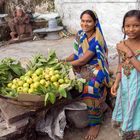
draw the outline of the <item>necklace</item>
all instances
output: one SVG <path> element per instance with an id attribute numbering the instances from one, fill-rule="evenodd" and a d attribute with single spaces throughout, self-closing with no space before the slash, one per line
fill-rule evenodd
<path id="1" fill-rule="evenodd" d="M 92 37 L 95 32 L 94 32 L 88 37 L 87 35 L 87 40 L 89 41 L 91 37 Z"/>

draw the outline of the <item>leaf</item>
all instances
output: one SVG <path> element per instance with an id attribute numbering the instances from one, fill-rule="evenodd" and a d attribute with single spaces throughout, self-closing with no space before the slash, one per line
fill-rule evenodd
<path id="1" fill-rule="evenodd" d="M 9 66 L 12 71 L 17 75 L 20 76 L 22 75 L 22 69 L 18 66 L 14 64 L 13 64 Z"/>
<path id="2" fill-rule="evenodd" d="M 75 88 L 80 92 L 82 92 L 83 88 L 83 83 L 82 82 L 77 80 L 75 84 Z"/>
<path id="3" fill-rule="evenodd" d="M 67 93 L 65 89 L 63 88 L 59 88 L 59 92 L 62 97 L 66 98 L 67 97 Z"/>
<path id="4" fill-rule="evenodd" d="M 49 91 L 42 85 L 39 85 L 37 89 L 37 92 L 44 94 L 45 94 Z"/>
<path id="5" fill-rule="evenodd" d="M 56 70 L 60 69 L 62 64 L 60 63 L 58 63 L 53 66 L 51 67 L 54 69 L 58 69 Z"/>
<path id="6" fill-rule="evenodd" d="M 46 93 L 45 98 L 44 102 L 45 100 L 45 107 L 47 104 L 47 102 L 49 95 L 50 94 Z"/>
<path id="7" fill-rule="evenodd" d="M 54 104 L 56 100 L 56 97 L 54 93 L 50 92 L 49 93 L 49 99 L 52 104 Z"/>

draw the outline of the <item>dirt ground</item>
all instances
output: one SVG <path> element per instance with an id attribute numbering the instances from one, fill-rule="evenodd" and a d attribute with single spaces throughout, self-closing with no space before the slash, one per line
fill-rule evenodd
<path id="1" fill-rule="evenodd" d="M 61 59 L 62 59 L 71 54 L 73 50 L 72 46 L 73 42 L 73 37 L 68 38 L 64 39 L 49 41 L 47 40 L 31 41 L 15 44 L 13 44 L 1 47 L 0 50 L 0 59 L 7 57 L 10 57 L 19 59 L 25 67 L 29 57 L 30 59 L 34 54 L 39 53 L 43 53 L 41 54 L 47 55 L 49 50 L 52 49 L 56 51 L 57 56 Z M 98 138 L 95 140 L 121 140 L 121 139 L 117 130 L 113 129 L 111 126 L 111 117 L 110 112 L 107 112 L 105 115 L 103 124 L 102 124 L 100 132 Z M 64 140 L 84 140 L 84 136 L 85 136 L 88 130 L 88 128 L 81 129 L 77 129 L 73 127 L 67 127 L 65 130 Z M 117 58 L 115 53 L 115 49 L 111 48 L 109 48 L 109 62 L 112 68 L 116 66 L 116 60 Z M 51 139 L 47 136 L 40 136 L 39 135 L 38 140 L 49 140 Z"/>
<path id="2" fill-rule="evenodd" d="M 105 112 L 103 124 L 101 126 L 100 132 L 98 138 L 97 136 L 96 140 L 121 140 L 121 137 L 119 135 L 119 131 L 117 129 L 113 129 L 111 125 L 111 116 L 110 112 L 107 112 L 106 114 Z M 67 127 L 65 130 L 64 136 L 63 140 L 85 140 L 85 137 L 87 133 L 89 128 L 87 127 L 88 128 L 79 129 L 72 127 Z M 52 140 L 47 136 L 38 136 L 38 140 Z"/>

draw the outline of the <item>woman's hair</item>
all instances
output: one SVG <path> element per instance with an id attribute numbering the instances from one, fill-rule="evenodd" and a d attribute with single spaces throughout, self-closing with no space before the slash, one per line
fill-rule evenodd
<path id="1" fill-rule="evenodd" d="M 127 12 L 124 16 L 123 20 L 122 31 L 124 29 L 125 21 L 127 17 L 136 17 L 139 21 L 140 19 L 140 10 L 131 10 Z M 124 35 L 124 40 L 126 36 L 127 35 Z"/>
<path id="2" fill-rule="evenodd" d="M 86 10 L 82 12 L 80 16 L 80 19 L 82 19 L 82 17 L 85 13 L 86 14 L 90 15 L 95 23 L 96 23 L 97 19 L 97 18 L 93 11 L 91 10 Z M 94 30 L 95 33 L 96 30 L 96 25 L 93 30 Z"/>
<path id="3" fill-rule="evenodd" d="M 87 14 L 91 16 L 95 23 L 97 19 L 96 16 L 92 10 L 86 10 L 82 12 L 80 16 L 80 19 L 82 19 L 82 16 L 85 14 Z"/>

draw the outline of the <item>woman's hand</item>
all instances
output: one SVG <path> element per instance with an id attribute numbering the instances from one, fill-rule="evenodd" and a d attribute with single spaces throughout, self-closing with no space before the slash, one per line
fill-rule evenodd
<path id="1" fill-rule="evenodd" d="M 117 90 L 119 86 L 119 84 L 115 82 L 111 88 L 111 94 L 114 96 L 118 95 L 117 94 Z"/>

